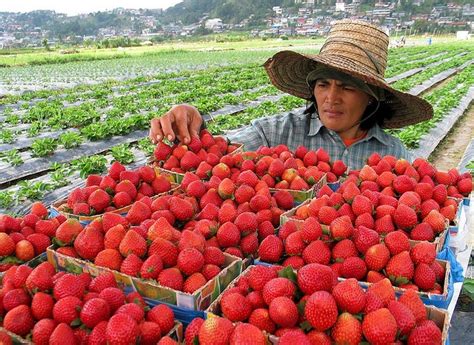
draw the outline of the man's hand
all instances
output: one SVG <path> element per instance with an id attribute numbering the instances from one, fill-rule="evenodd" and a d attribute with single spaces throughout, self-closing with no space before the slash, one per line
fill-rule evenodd
<path id="1" fill-rule="evenodd" d="M 166 137 L 171 142 L 175 141 L 176 136 L 182 143 L 187 144 L 190 142 L 191 136 L 199 136 L 199 132 L 203 121 L 199 111 L 193 106 L 186 104 L 182 104 L 172 107 L 169 111 L 159 118 L 155 118 L 151 120 L 151 126 L 149 136 L 152 142 L 156 144 Z"/>

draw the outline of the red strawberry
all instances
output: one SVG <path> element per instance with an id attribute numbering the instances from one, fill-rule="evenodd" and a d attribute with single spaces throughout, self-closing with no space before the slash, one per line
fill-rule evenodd
<path id="1" fill-rule="evenodd" d="M 199 344 L 206 345 L 224 345 L 229 343 L 231 335 L 234 329 L 232 322 L 225 318 L 219 317 L 215 317 L 209 318 L 202 324 L 198 334 Z"/>
<path id="2" fill-rule="evenodd" d="M 174 314 L 172 309 L 166 305 L 162 304 L 159 304 L 154 307 L 147 313 L 146 320 L 155 322 L 159 325 L 162 332 L 162 334 L 166 334 L 171 331 L 174 325 Z"/>
<path id="3" fill-rule="evenodd" d="M 53 282 L 52 278 L 55 273 L 54 267 L 48 262 L 44 262 L 37 266 L 31 273 L 26 280 L 25 285 L 27 289 L 31 292 L 42 291 L 47 291 L 53 289 Z"/>
<path id="4" fill-rule="evenodd" d="M 173 214 L 178 220 L 183 221 L 188 220 L 192 218 L 194 214 L 194 210 L 193 206 L 189 201 L 182 199 L 178 197 L 172 197 L 169 202 L 170 210 Z"/>
<path id="5" fill-rule="evenodd" d="M 305 310 L 304 314 L 311 326 L 320 331 L 324 331 L 332 327 L 336 323 L 338 315 L 337 305 L 333 297 L 329 292 L 325 291 L 317 291 L 310 296 L 307 301 L 305 306 Z"/>
<path id="6" fill-rule="evenodd" d="M 441 331 L 435 323 L 431 320 L 427 320 L 422 322 L 415 327 L 410 334 L 408 338 L 408 344 L 428 344 L 426 343 L 435 344 L 442 344 L 442 335 Z"/>
<path id="7" fill-rule="evenodd" d="M 176 265 L 178 254 L 178 248 L 171 242 L 167 240 L 159 238 L 156 238 L 151 245 L 149 249 L 148 255 L 158 254 L 161 258 L 165 267 L 170 267 Z"/>
<path id="8" fill-rule="evenodd" d="M 99 294 L 99 298 L 105 300 L 110 308 L 110 312 L 111 314 L 115 313 L 115 311 L 123 305 L 125 304 L 125 296 L 123 292 L 123 291 L 116 287 L 107 287 L 102 290 Z"/>
<path id="9" fill-rule="evenodd" d="M 140 272 L 140 276 L 144 279 L 156 279 L 163 268 L 163 263 L 160 256 L 157 254 L 153 254 L 148 257 L 145 261 L 141 267 Z"/>
<path id="10" fill-rule="evenodd" d="M 137 256 L 142 257 L 146 254 L 147 250 L 147 245 L 145 239 L 140 235 L 136 232 L 131 230 L 126 233 L 124 237 L 120 243 L 119 248 L 120 253 L 125 257 L 132 253 L 136 254 Z"/>
<path id="11" fill-rule="evenodd" d="M 358 345 L 362 339 L 362 328 L 361 324 L 357 318 L 352 315 L 348 313 L 342 313 L 337 319 L 337 320 L 331 331 L 331 335 L 333 340 L 338 344 Z"/>
<path id="12" fill-rule="evenodd" d="M 424 242 L 418 242 L 415 246 L 411 248 L 410 253 L 411 258 L 416 265 L 423 263 L 430 265 L 433 263 L 436 257 L 436 248 L 434 243 Z"/>
<path id="13" fill-rule="evenodd" d="M 390 258 L 390 252 L 386 245 L 382 244 L 377 244 L 372 246 L 366 251 L 365 256 L 365 262 L 369 270 L 380 271 L 386 266 Z"/>
<path id="14" fill-rule="evenodd" d="M 410 257 L 409 253 L 406 250 L 390 258 L 390 259 L 386 267 L 386 274 L 394 284 L 398 285 L 405 284 L 413 278 L 414 272 L 414 266 L 413 262 Z"/>
<path id="15" fill-rule="evenodd" d="M 69 219 L 63 223 L 57 228 L 56 233 L 56 239 L 60 241 L 61 241 L 62 244 L 66 245 L 70 245 L 81 231 L 83 230 L 83 226 L 80 224 L 78 220 L 74 219 Z"/>
<path id="16" fill-rule="evenodd" d="M 48 294 L 41 292 L 37 292 L 33 297 L 31 305 L 31 310 L 32 314 L 36 320 L 39 320 L 48 318 L 52 318 L 53 314 L 52 314 L 54 303 L 53 298 Z"/>
<path id="17" fill-rule="evenodd" d="M 109 287 L 117 287 L 117 282 L 116 284 L 115 278 L 112 272 L 104 272 L 106 273 L 102 273 L 96 277 L 92 280 L 89 286 L 89 291 L 100 293 L 103 290 Z"/>
<path id="18" fill-rule="evenodd" d="M 402 303 L 398 301 L 391 301 L 388 305 L 388 309 L 395 319 L 398 327 L 402 335 L 408 335 L 415 326 L 416 321 L 412 311 L 406 306 Z"/>
<path id="19" fill-rule="evenodd" d="M 306 264 L 313 263 L 317 263 L 325 265 L 328 265 L 331 259 L 331 251 L 327 245 L 321 240 L 317 240 L 310 243 L 303 251 L 302 255 L 304 260 Z"/>
<path id="20" fill-rule="evenodd" d="M 274 263 L 279 261 L 283 253 L 284 248 L 283 243 L 276 235 L 270 235 L 265 238 L 260 245 L 258 250 L 258 254 L 262 261 Z"/>
<path id="21" fill-rule="evenodd" d="M 430 267 L 430 266 L 424 263 L 419 263 L 421 264 L 418 264 L 415 270 L 414 277 L 414 282 L 420 289 L 425 290 L 431 290 L 434 286 L 436 281 L 436 277 L 435 273 Z"/>
<path id="22" fill-rule="evenodd" d="M 417 324 L 427 319 L 427 312 L 425 307 L 422 301 L 418 295 L 416 291 L 409 289 L 401 296 L 400 296 L 398 301 L 407 306 L 413 313 L 415 317 Z"/>
<path id="23" fill-rule="evenodd" d="M 57 301 L 53 308 L 53 314 L 54 320 L 60 323 L 65 322 L 63 323 L 69 324 L 75 319 L 79 318 L 79 312 L 82 306 L 82 301 L 78 298 L 74 296 L 67 296 Z"/>
<path id="24" fill-rule="evenodd" d="M 272 300 L 269 306 L 269 312 L 271 320 L 281 327 L 291 327 L 295 326 L 298 321 L 299 317 L 298 312 L 296 305 L 292 300 L 287 297 L 281 296 L 283 297 L 277 297 Z"/>
<path id="25" fill-rule="evenodd" d="M 108 322 L 106 330 L 106 338 L 108 343 L 113 344 L 126 344 L 135 343 L 136 340 L 139 334 L 139 329 L 137 324 L 135 320 L 130 316 L 126 314 L 120 313 L 112 316 Z"/>
<path id="26" fill-rule="evenodd" d="M 88 204 L 97 212 L 95 213 L 101 213 L 109 206 L 111 201 L 111 197 L 104 190 L 98 189 L 93 192 L 90 195 L 87 200 Z"/>
<path id="27" fill-rule="evenodd" d="M 122 273 L 133 276 L 138 277 L 140 271 L 143 264 L 143 262 L 137 255 L 132 253 L 132 254 L 128 255 L 122 262 L 119 269 Z"/>
<path id="28" fill-rule="evenodd" d="M 352 236 L 354 230 L 350 218 L 347 216 L 343 216 L 337 218 L 330 223 L 330 229 L 332 238 L 336 239 L 337 240 L 346 239 Z"/>
<path id="29" fill-rule="evenodd" d="M 119 180 L 121 172 L 126 170 L 126 169 L 120 162 L 116 161 L 114 161 L 111 165 L 108 171 L 108 175 L 114 179 L 115 180 Z"/>
<path id="30" fill-rule="evenodd" d="M 226 293 L 222 298 L 220 303 L 222 312 L 225 317 L 233 322 L 242 321 L 247 320 L 250 315 L 252 310 L 251 306 L 247 300 L 242 294 L 238 293 Z"/>
<path id="31" fill-rule="evenodd" d="M 38 321 L 35 325 L 32 332 L 32 340 L 35 344 L 40 345 L 47 345 L 49 344 L 49 340 L 52 334 L 56 327 L 56 322 L 53 320 L 49 318 L 45 318 Z"/>
<path id="32" fill-rule="evenodd" d="M 194 248 L 187 248 L 179 253 L 178 258 L 177 265 L 180 270 L 185 274 L 189 276 L 190 275 L 197 272 L 200 272 L 204 264 L 204 258 L 201 252 Z"/>
<path id="33" fill-rule="evenodd" d="M 445 230 L 447 225 L 444 216 L 436 210 L 431 210 L 426 217 L 423 218 L 423 222 L 424 222 L 428 223 L 436 234 L 440 233 Z"/>
<path id="34" fill-rule="evenodd" d="M 387 234 L 384 240 L 386 245 L 389 250 L 391 255 L 393 256 L 403 251 L 409 251 L 410 249 L 410 245 L 409 240 L 406 234 L 402 231 L 395 231 Z"/>
<path id="35" fill-rule="evenodd" d="M 103 236 L 102 232 L 90 226 L 88 226 L 82 231 L 78 234 L 74 242 L 74 248 L 79 255 L 84 259 L 90 260 L 94 260 L 94 259 L 100 251 L 104 249 L 103 244 Z"/>
<path id="36" fill-rule="evenodd" d="M 386 344 L 395 342 L 397 331 L 397 324 L 395 319 L 387 308 L 382 308 L 371 312 L 365 315 L 364 319 L 362 323 L 362 330 L 365 337 L 370 343 L 375 344 Z"/>
<path id="37" fill-rule="evenodd" d="M 393 216 L 395 224 L 400 228 L 406 230 L 408 230 L 414 227 L 418 222 L 416 213 L 413 209 L 408 206 L 404 204 L 399 204 Z"/>
<path id="38" fill-rule="evenodd" d="M 84 294 L 85 286 L 81 282 L 79 276 L 72 274 L 67 273 L 57 280 L 54 287 L 53 293 L 56 300 L 58 300 L 68 296 L 74 296 L 81 299 Z"/>
<path id="39" fill-rule="evenodd" d="M 352 314 L 356 314 L 362 311 L 365 307 L 366 301 L 365 293 L 359 285 L 356 279 L 350 278 L 337 284 L 332 291 L 333 296 L 340 311 L 347 311 Z"/>
<path id="40" fill-rule="evenodd" d="M 2 257 L 11 255 L 15 250 L 15 245 L 16 245 L 12 238 L 7 234 L 3 232 L 0 232 L 0 256 Z"/>
<path id="41" fill-rule="evenodd" d="M 159 276 L 158 277 L 158 281 L 161 285 L 177 290 L 182 290 L 183 288 L 184 280 L 182 275 L 179 269 L 175 268 L 167 268 L 160 272 Z"/>
<path id="42" fill-rule="evenodd" d="M 70 343 L 74 345 L 79 343 L 72 329 L 68 324 L 65 323 L 61 323 L 56 326 L 49 339 L 49 344 L 52 345 L 61 345 L 65 343 L 65 342 Z"/>
<path id="43" fill-rule="evenodd" d="M 197 340 L 200 328 L 204 322 L 204 319 L 203 319 L 199 317 L 195 317 L 189 324 L 186 328 L 185 333 L 185 345 L 194 345 L 195 338 Z"/>
<path id="44" fill-rule="evenodd" d="M 133 204 L 126 217 L 127 221 L 134 225 L 138 225 L 145 220 L 150 218 L 151 216 L 151 210 L 149 206 L 142 202 L 138 201 L 134 203 Z"/>
<path id="45" fill-rule="evenodd" d="M 197 272 L 192 274 L 184 281 L 183 289 L 183 293 L 184 292 L 192 294 L 199 289 L 207 283 L 207 281 L 205 277 L 202 273 Z"/>
<path id="46" fill-rule="evenodd" d="M 92 329 L 93 328 L 102 321 L 107 321 L 110 316 L 110 307 L 104 299 L 100 298 L 93 298 L 84 303 L 80 313 L 80 318 L 83 324 Z"/>

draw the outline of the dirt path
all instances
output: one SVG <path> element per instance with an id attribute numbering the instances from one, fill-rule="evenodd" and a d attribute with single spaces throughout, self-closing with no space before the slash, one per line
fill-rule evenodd
<path id="1" fill-rule="evenodd" d="M 429 160 L 431 162 L 440 170 L 448 170 L 452 168 L 457 167 L 461 159 L 466 148 L 474 136 L 474 104 L 471 103 L 469 108 L 451 129 L 447 136 L 443 139 L 434 152 L 430 155 Z"/>

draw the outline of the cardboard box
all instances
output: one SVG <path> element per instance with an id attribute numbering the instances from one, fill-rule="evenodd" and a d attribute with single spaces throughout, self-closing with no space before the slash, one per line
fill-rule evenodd
<path id="1" fill-rule="evenodd" d="M 175 321 L 175 325 L 174 326 L 166 336 L 168 336 L 175 340 L 179 343 L 182 343 L 184 339 L 184 333 L 183 326 L 179 321 Z M 11 332 L 2 327 L 0 327 L 0 333 L 3 332 L 7 333 L 10 337 L 12 339 L 12 343 L 16 345 L 22 344 L 29 345 L 34 345 L 34 343 Z"/>
<path id="2" fill-rule="evenodd" d="M 112 272 L 119 285 L 124 289 L 137 291 L 143 296 L 153 300 L 157 300 L 183 308 L 191 310 L 204 310 L 214 301 L 233 279 L 237 277 L 242 271 L 242 260 L 231 255 L 225 254 L 225 266 L 218 276 L 207 282 L 208 283 L 192 294 L 187 293 L 162 286 L 157 282 L 153 280 L 145 280 L 127 275 L 107 268 L 98 266 L 88 261 L 64 255 L 55 251 L 52 245 L 47 250 L 48 261 L 58 270 L 63 270 L 78 273 L 87 272 L 93 276 L 96 276 L 103 272 Z"/>
<path id="3" fill-rule="evenodd" d="M 425 306 L 427 313 L 428 319 L 433 320 L 442 331 L 442 343 L 445 344 L 448 338 L 449 320 L 449 314 L 447 310 L 443 310 L 432 306 Z M 206 310 L 206 318 L 212 317 L 221 316 L 222 314 L 220 307 L 220 302 L 222 295 L 217 299 Z M 264 332 L 268 342 L 274 345 L 278 345 L 279 339 L 277 336 Z M 235 286 L 241 277 L 247 274 L 250 269 L 255 266 L 249 266 L 245 271 L 230 284 L 226 289 L 230 289 Z M 363 286 L 360 281 L 362 288 L 366 289 L 369 285 Z M 404 290 L 402 289 L 395 288 L 399 290 Z"/>
<path id="4" fill-rule="evenodd" d="M 77 215 L 70 213 L 64 211 L 65 204 L 67 207 L 67 196 L 66 198 L 59 200 L 52 204 L 51 209 L 51 216 L 53 217 L 62 214 L 67 218 L 71 218 L 76 219 L 84 226 L 90 223 L 94 220 L 103 216 L 105 213 L 98 214 L 91 216 Z M 173 182 L 172 178 L 170 175 L 169 178 L 172 183 L 170 191 L 158 194 L 150 198 L 153 200 L 163 195 L 173 193 L 179 190 L 179 185 Z M 116 213 L 125 216 L 133 205 L 133 204 L 109 212 L 112 213 Z"/>

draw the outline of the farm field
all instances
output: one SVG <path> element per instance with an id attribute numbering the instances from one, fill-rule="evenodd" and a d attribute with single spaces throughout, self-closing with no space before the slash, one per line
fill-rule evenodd
<path id="1" fill-rule="evenodd" d="M 284 46 L 307 53 L 317 53 L 320 41 L 302 40 L 297 42 L 280 41 L 280 48 L 275 47 L 275 42 L 253 42 L 244 49 L 241 42 L 219 50 L 198 44 L 154 51 L 144 48 L 121 58 L 114 58 L 113 52 L 104 53 L 95 60 L 27 65 L 0 68 L 0 89 L 6 96 L 0 99 L 0 213 L 24 213 L 34 200 L 43 200 L 47 205 L 66 195 L 73 187 L 81 185 L 88 174 L 104 172 L 114 159 L 128 166 L 142 166 L 155 147 L 147 139 L 149 120 L 164 113 L 174 104 L 186 102 L 197 106 L 208 122 L 208 127 L 213 134 L 221 134 L 249 124 L 253 119 L 277 114 L 304 107 L 305 102 L 295 97 L 284 95 L 270 84 L 262 65 L 268 57 Z M 393 131 L 416 156 L 429 157 L 456 122 L 467 110 L 474 94 L 474 43 L 453 41 L 426 46 L 421 39 L 419 44 L 390 50 L 386 77 L 396 88 L 421 96 L 433 104 L 436 113 L 432 121 Z M 468 143 L 459 143 L 459 150 L 463 152 Z M 34 61 L 39 57 L 32 55 L 23 59 Z M 0 60 L 4 63 L 8 57 L 3 56 Z M 465 141 L 473 137 L 467 133 Z"/>

